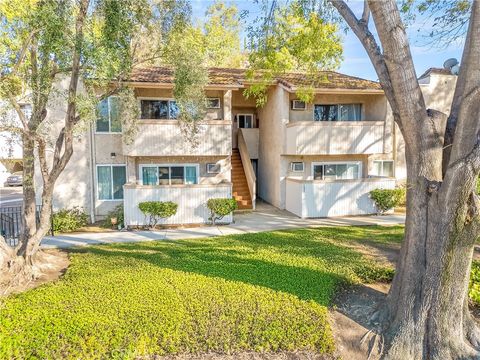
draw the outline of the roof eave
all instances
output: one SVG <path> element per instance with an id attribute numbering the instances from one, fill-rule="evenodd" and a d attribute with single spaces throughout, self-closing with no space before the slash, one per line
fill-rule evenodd
<path id="1" fill-rule="evenodd" d="M 366 94 L 384 94 L 384 91 L 381 89 L 360 89 L 338 88 L 316 88 L 312 90 L 316 94 L 342 93 L 345 94 L 350 93 L 359 94 L 357 93 Z M 297 91 L 300 89 L 297 87 L 290 87 L 292 88 L 283 87 L 286 89 L 290 92 L 292 93 Z"/>
<path id="2" fill-rule="evenodd" d="M 173 84 L 169 83 L 151 82 L 127 81 L 123 83 L 128 86 L 137 87 L 148 88 L 171 89 L 173 89 Z M 205 90 L 237 90 L 243 86 L 239 85 L 234 85 L 214 84 L 210 84 L 205 87 Z"/>

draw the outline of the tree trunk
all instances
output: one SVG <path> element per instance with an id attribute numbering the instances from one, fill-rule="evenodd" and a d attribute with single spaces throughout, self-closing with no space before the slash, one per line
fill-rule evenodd
<path id="1" fill-rule="evenodd" d="M 429 193 L 428 182 L 420 180 L 410 187 L 407 203 L 408 210 L 405 238 L 395 278 L 388 296 L 386 306 L 382 309 L 386 326 L 384 333 L 387 341 L 386 358 L 397 359 L 453 359 L 476 358 L 480 356 L 479 348 L 480 340 L 478 331 L 468 309 L 468 288 L 474 241 L 478 238 L 478 233 L 470 233 L 468 226 L 458 231 L 452 225 L 452 219 L 445 217 L 445 206 L 456 206 L 456 204 L 442 204 L 440 197 L 436 191 Z"/>

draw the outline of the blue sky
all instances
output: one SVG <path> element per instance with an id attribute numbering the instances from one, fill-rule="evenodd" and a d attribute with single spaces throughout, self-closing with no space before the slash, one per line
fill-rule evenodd
<path id="1" fill-rule="evenodd" d="M 414 23 L 410 24 L 407 30 L 410 40 L 410 45 L 417 73 L 417 75 L 421 75 L 424 71 L 431 67 L 442 67 L 445 60 L 452 57 L 456 58 L 460 61 L 462 52 L 463 44 L 459 42 L 451 44 L 447 47 L 436 47 L 426 44 L 426 40 L 425 35 L 431 30 L 432 22 L 424 18 L 419 18 Z M 371 63 L 362 46 L 356 37 L 350 30 L 347 34 L 343 35 L 344 59 L 338 71 L 347 74 L 373 80 L 378 79 Z M 254 19 L 258 14 L 258 6 L 251 0 L 237 0 L 231 2 L 237 5 L 240 11 L 245 10 L 249 10 L 249 16 L 247 21 Z M 208 6 L 215 2 L 212 0 L 192 0 L 193 15 L 199 19 L 202 18 Z M 361 14 L 363 7 L 363 0 L 351 0 L 348 2 L 354 13 Z"/>

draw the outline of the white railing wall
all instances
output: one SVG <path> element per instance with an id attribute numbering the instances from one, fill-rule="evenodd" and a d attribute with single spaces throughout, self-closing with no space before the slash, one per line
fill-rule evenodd
<path id="1" fill-rule="evenodd" d="M 376 214 L 377 210 L 374 203 L 369 196 L 370 191 L 378 188 L 387 189 L 394 189 L 396 183 L 395 179 L 389 179 L 370 178 L 354 180 L 343 180 L 331 182 L 323 181 L 306 180 L 287 178 L 286 183 L 286 209 L 298 216 L 304 218 L 328 217 L 358 215 Z"/>
<path id="2" fill-rule="evenodd" d="M 232 198 L 232 187 L 230 183 L 226 184 L 212 185 L 188 185 L 154 186 L 126 184 L 124 187 L 124 207 L 125 225 L 132 227 L 145 225 L 145 217 L 138 207 L 138 203 L 146 201 L 172 201 L 178 204 L 177 214 L 159 223 L 160 224 L 190 224 L 209 223 L 208 219 L 210 215 L 209 211 L 206 206 L 206 202 L 212 198 Z M 217 222 L 222 223 L 228 223 L 232 222 L 232 216 L 230 215 Z"/>
<path id="3" fill-rule="evenodd" d="M 256 199 L 256 178 L 254 170 L 252 165 L 250 156 L 247 145 L 244 138 L 243 133 L 243 129 L 239 129 L 238 134 L 238 147 L 247 182 L 252 202 L 252 206 L 255 211 Z"/>
<path id="4" fill-rule="evenodd" d="M 174 156 L 195 155 L 199 156 L 206 155 L 230 155 L 232 146 L 231 139 L 231 122 L 220 120 L 213 120 L 205 121 L 198 125 L 198 131 L 193 141 L 186 141 L 186 140 L 177 120 L 140 120 L 138 124 L 138 131 L 134 138 L 132 143 L 123 145 L 124 154 L 130 156 Z"/>
<path id="5" fill-rule="evenodd" d="M 384 135 L 385 121 L 302 121 L 289 123 L 286 129 L 286 135 L 285 154 L 292 155 L 324 155 L 347 154 L 371 154 L 384 152 L 384 143 L 385 139 Z"/>

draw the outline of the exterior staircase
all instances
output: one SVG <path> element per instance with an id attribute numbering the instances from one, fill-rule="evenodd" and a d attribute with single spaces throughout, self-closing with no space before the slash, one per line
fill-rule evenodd
<path id="1" fill-rule="evenodd" d="M 238 149 L 232 149 L 232 153 L 231 162 L 232 169 L 231 173 L 233 186 L 233 196 L 237 201 L 239 210 L 253 210 L 252 202 L 249 189 L 242 162 Z"/>

